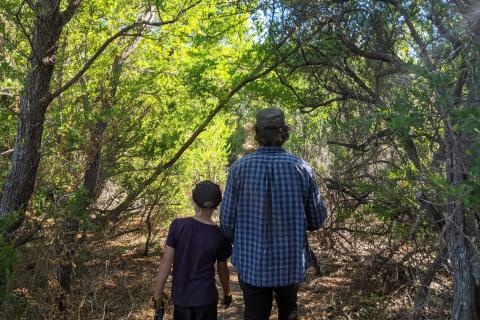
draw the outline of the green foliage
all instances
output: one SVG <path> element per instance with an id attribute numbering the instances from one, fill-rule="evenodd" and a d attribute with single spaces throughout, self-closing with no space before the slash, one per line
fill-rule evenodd
<path id="1" fill-rule="evenodd" d="M 334 226 L 358 226 L 364 233 L 387 230 L 385 238 L 412 245 L 411 229 L 417 225 L 416 235 L 434 238 L 438 236 L 419 207 L 415 195 L 420 189 L 441 211 L 451 198 L 459 200 L 471 211 L 480 211 L 480 114 L 475 81 L 466 83 L 458 103 L 453 95 L 460 70 L 465 67 L 471 75 L 478 69 L 478 46 L 464 29 L 465 21 L 450 2 L 411 1 L 403 3 L 437 68 L 434 73 L 425 63 L 420 49 L 400 12 L 389 3 L 370 0 L 334 2 L 282 1 L 202 1 L 179 15 L 186 1 L 86 0 L 60 36 L 50 88 L 52 92 L 70 80 L 114 33 L 140 19 L 145 12 L 151 21 L 179 20 L 171 24 L 132 29 L 130 33 L 114 40 L 73 86 L 50 104 L 45 121 L 41 151 L 42 157 L 26 219 L 45 228 L 45 242 L 51 245 L 52 229 L 72 218 L 79 223 L 84 236 L 98 234 L 127 221 L 144 225 L 147 211 L 156 230 L 166 226 L 171 218 L 192 212 L 188 197 L 195 182 L 207 178 L 224 185 L 228 165 L 246 151 L 244 143 L 252 141 L 248 126 L 253 124 L 258 108 L 280 106 L 286 113 L 291 133 L 285 148 L 308 161 L 314 169 L 333 215 L 329 223 Z M 29 68 L 30 45 L 16 14 L 29 33 L 36 13 L 25 1 L 0 1 L 0 153 L 13 148 L 18 123 L 17 102 L 25 89 L 25 78 Z M 473 141 L 466 152 L 471 164 L 467 179 L 458 186 L 450 186 L 445 173 L 445 135 L 447 119 L 454 134 Z M 161 171 L 231 90 L 253 72 L 266 70 L 270 63 L 279 63 L 272 71 L 236 92 L 182 156 L 167 170 Z M 2 235 L 0 242 L 0 284 L 9 284 L 16 253 Z M 458 56 L 453 55 L 452 46 L 428 17 L 431 10 L 459 34 L 462 45 Z M 97 159 L 98 169 L 94 199 L 89 199 L 84 183 L 87 170 Z M 141 190 L 127 210 L 111 217 L 111 211 L 132 192 Z M 11 161 L 7 156 L 0 158 L 0 184 L 4 183 Z M 384 58 L 372 58 L 364 53 L 382 53 L 396 59 L 393 63 Z M 1 236 L 12 222 L 5 220 L 0 226 Z M 376 303 L 381 298 L 373 294 L 369 299 Z"/>

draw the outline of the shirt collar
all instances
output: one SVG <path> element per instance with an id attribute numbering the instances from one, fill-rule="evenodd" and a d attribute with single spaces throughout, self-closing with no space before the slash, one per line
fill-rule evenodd
<path id="1" fill-rule="evenodd" d="M 270 153 L 285 152 L 285 150 L 280 146 L 260 146 L 257 150 L 258 152 L 265 153 Z"/>

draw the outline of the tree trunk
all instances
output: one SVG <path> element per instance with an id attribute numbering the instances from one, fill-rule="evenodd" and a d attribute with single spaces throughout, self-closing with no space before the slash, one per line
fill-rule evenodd
<path id="1" fill-rule="evenodd" d="M 90 203 L 96 199 L 97 195 L 97 188 L 100 166 L 102 143 L 103 134 L 107 126 L 107 123 L 103 121 L 97 121 L 95 127 L 91 130 L 90 137 L 90 144 L 87 151 L 87 167 L 84 176 L 84 183 L 83 185 L 87 193 L 88 201 Z"/>
<path id="2" fill-rule="evenodd" d="M 12 164 L 3 186 L 3 190 L 0 201 L 0 218 L 9 213 L 15 213 L 19 215 L 15 224 L 11 226 L 10 231 L 14 231 L 22 224 L 26 208 L 33 192 L 40 158 L 40 149 L 46 110 L 51 100 L 51 95 L 49 91 L 50 83 L 54 68 L 55 61 L 56 45 L 65 24 L 70 20 L 81 1 L 76 0 L 69 3 L 68 9 L 64 12 L 60 12 L 60 0 L 46 0 L 38 3 L 38 9 L 31 39 L 31 52 L 29 60 L 31 66 L 26 78 L 24 95 L 20 99 L 20 115 L 14 151 L 12 157 Z"/>
<path id="3" fill-rule="evenodd" d="M 480 297 L 478 297 L 479 287 L 475 277 L 475 267 L 479 258 L 474 244 L 478 242 L 479 232 L 476 221 L 476 213 L 465 207 L 459 195 L 451 196 L 447 205 L 448 218 L 445 231 L 454 278 L 452 319 L 480 320 L 480 307 L 477 303 Z M 468 154 L 468 150 L 474 147 L 474 139 L 467 129 L 451 129 L 460 126 L 449 116 L 445 125 L 445 141 L 447 156 L 447 163 L 446 172 L 448 185 L 452 188 L 458 188 L 468 179 L 473 159 Z M 467 109 L 474 107 L 478 97 L 478 93 L 474 91 L 478 85 L 478 72 L 471 72 L 467 80 L 469 92 L 465 104 Z M 475 66 L 474 70 L 479 69 Z"/>
<path id="4" fill-rule="evenodd" d="M 452 315 L 452 319 L 457 320 L 475 320 L 479 319 L 476 310 L 476 299 L 475 295 L 476 286 L 471 267 L 474 249 L 468 239 L 466 210 L 461 201 L 456 199 L 450 199 L 447 206 L 448 218 L 446 233 L 446 237 L 449 249 L 449 255 L 453 271 L 454 281 Z M 460 140 L 462 136 L 451 132 L 447 124 L 446 133 L 446 137 L 447 153 L 449 157 L 447 161 L 447 177 L 449 185 L 453 187 L 458 186 L 462 183 L 464 174 L 463 167 L 465 155 L 465 151 Z"/>

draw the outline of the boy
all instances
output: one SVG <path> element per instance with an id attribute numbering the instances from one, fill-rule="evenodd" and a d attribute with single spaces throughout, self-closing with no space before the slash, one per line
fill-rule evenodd
<path id="1" fill-rule="evenodd" d="M 231 256 L 231 244 L 222 235 L 220 229 L 212 219 L 213 213 L 222 200 L 222 196 L 219 186 L 208 179 L 197 184 L 192 193 L 196 213 L 194 217 L 178 218 L 171 223 L 161 264 L 154 291 L 155 308 L 162 304 L 163 291 L 173 263 L 172 286 L 172 298 L 174 306 L 174 320 L 212 320 L 217 319 L 217 308 L 218 294 L 215 283 L 215 261 L 217 265 L 217 272 L 222 286 L 224 297 L 223 304 L 227 307 L 231 304 L 232 300 L 229 283 L 229 272 L 226 260 Z"/>

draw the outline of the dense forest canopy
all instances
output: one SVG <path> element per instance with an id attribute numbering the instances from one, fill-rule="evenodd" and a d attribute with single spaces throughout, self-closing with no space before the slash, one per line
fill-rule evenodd
<path id="1" fill-rule="evenodd" d="M 0 0 L 0 262 L 1 318 L 16 316 L 53 318 L 70 315 L 100 318 L 105 315 L 105 305 L 86 307 L 74 298 L 82 291 L 88 265 L 99 258 L 91 248 L 126 235 L 142 240 L 138 246 L 144 256 L 158 256 L 164 228 L 173 217 L 190 213 L 189 197 L 192 186 L 199 180 L 210 179 L 224 185 L 229 165 L 255 147 L 251 127 L 257 109 L 274 106 L 284 109 L 292 132 L 285 148 L 308 161 L 314 169 L 331 214 L 322 233 L 311 235 L 325 255 L 326 269 L 341 262 L 352 270 L 351 277 L 371 280 L 362 300 L 372 319 L 431 318 L 480 319 L 480 156 L 480 4 L 474 0 L 431 1 L 387 0 L 330 1 L 108 0 Z M 136 310 L 146 308 L 148 296 L 133 299 Z M 130 317 L 131 309 L 114 312 Z M 338 311 L 331 318 L 349 318 Z M 381 301 L 392 307 L 377 308 Z"/>

